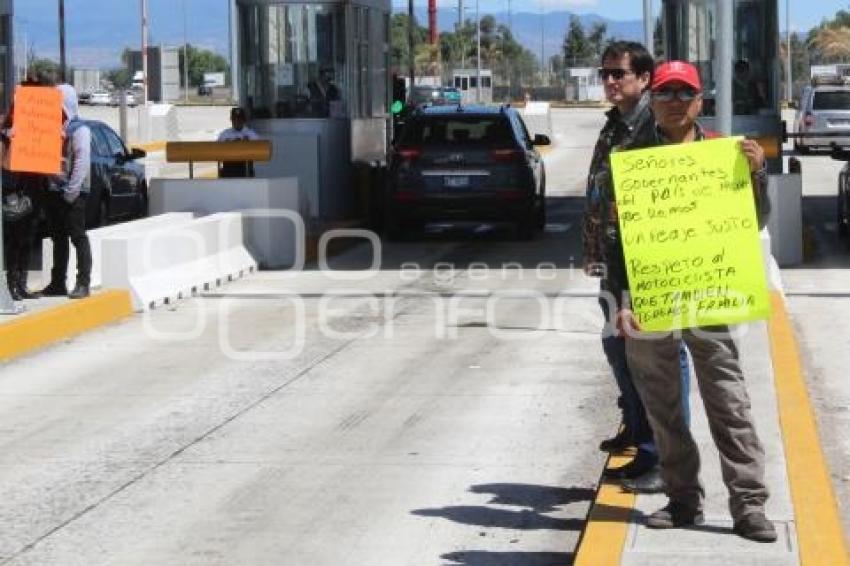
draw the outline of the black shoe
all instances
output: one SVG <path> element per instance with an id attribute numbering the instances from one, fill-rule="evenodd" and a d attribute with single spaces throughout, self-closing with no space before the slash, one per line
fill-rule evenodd
<path id="1" fill-rule="evenodd" d="M 627 448 L 634 445 L 634 442 L 630 434 L 623 428 L 616 436 L 602 441 L 599 446 L 600 451 L 615 452 L 624 450 Z"/>
<path id="2" fill-rule="evenodd" d="M 624 490 L 630 492 L 644 494 L 651 494 L 664 492 L 666 486 L 660 474 L 660 468 L 656 466 L 644 474 L 634 479 L 624 479 L 621 485 Z"/>
<path id="3" fill-rule="evenodd" d="M 67 296 L 68 294 L 67 288 L 64 284 L 60 284 L 55 282 L 52 282 L 40 292 L 42 296 L 46 297 L 50 297 Z"/>
<path id="4" fill-rule="evenodd" d="M 761 512 L 753 512 L 734 522 L 733 532 L 743 538 L 759 542 L 775 542 L 777 539 L 777 532 L 772 522 Z"/>
<path id="5" fill-rule="evenodd" d="M 17 281 L 17 289 L 19 294 L 25 299 L 37 299 L 42 297 L 41 292 L 32 292 L 27 289 L 27 272 L 18 272 Z"/>
<path id="6" fill-rule="evenodd" d="M 650 452 L 639 449 L 632 461 L 625 465 L 617 468 L 606 470 L 606 476 L 619 479 L 636 479 L 644 475 L 657 466 L 658 462 L 658 456 Z"/>
<path id="7" fill-rule="evenodd" d="M 661 529 L 677 528 L 686 526 L 698 525 L 704 523 L 704 516 L 701 510 L 695 509 L 676 502 L 670 501 L 667 506 L 654 512 L 647 519 L 647 524 L 648 528 Z"/>
<path id="8" fill-rule="evenodd" d="M 75 287 L 67 296 L 71 299 L 81 299 L 90 296 L 90 290 L 88 285 L 77 284 Z"/>

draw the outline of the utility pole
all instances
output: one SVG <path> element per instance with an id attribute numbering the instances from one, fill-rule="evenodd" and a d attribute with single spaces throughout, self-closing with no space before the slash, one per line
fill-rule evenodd
<path id="1" fill-rule="evenodd" d="M 464 24 L 464 0 L 458 0 L 458 29 L 461 30 Z"/>
<path id="2" fill-rule="evenodd" d="M 792 61 L 793 57 L 792 48 L 791 35 L 790 0 L 786 0 L 786 50 L 787 54 L 786 69 L 786 100 L 790 103 L 793 96 L 793 82 Z"/>
<path id="3" fill-rule="evenodd" d="M 184 54 L 184 100 L 187 104 L 189 101 L 189 74 L 188 69 L 189 69 L 188 46 L 187 23 L 187 19 L 186 0 L 183 0 L 183 10 L 184 44 L 183 52 Z M 232 66 L 231 71 L 232 73 Z"/>
<path id="4" fill-rule="evenodd" d="M 734 27 L 732 2 L 722 2 L 718 3 L 718 22 L 717 49 L 718 71 L 716 89 L 717 94 L 716 103 L 716 126 L 718 131 L 725 135 L 731 135 L 733 110 L 732 103 L 732 83 L 733 79 L 732 70 Z"/>
<path id="5" fill-rule="evenodd" d="M 63 83 L 67 82 L 66 75 L 66 59 L 65 36 L 65 19 L 64 0 L 58 0 L 59 20 L 59 52 L 60 56 L 59 73 L 59 81 Z"/>
<path id="6" fill-rule="evenodd" d="M 541 2 L 540 7 L 540 33 L 541 49 L 540 53 L 541 69 L 541 86 L 546 86 L 547 72 L 548 66 L 545 60 L 545 21 L 544 8 Z"/>
<path id="7" fill-rule="evenodd" d="M 476 9 L 477 47 L 476 51 L 477 63 L 477 80 L 476 97 L 477 103 L 481 104 L 481 29 L 481 24 L 479 6 L 479 0 L 476 0 Z"/>
<path id="8" fill-rule="evenodd" d="M 141 51 L 143 82 L 143 103 L 146 107 L 148 103 L 149 97 L 148 68 L 148 61 L 147 57 L 148 45 L 148 0 L 141 0 Z"/>
<path id="9" fill-rule="evenodd" d="M 415 47 L 414 34 L 414 27 L 415 23 L 414 18 L 414 0 L 408 0 L 408 17 L 409 15 L 408 25 L 409 73 L 410 84 L 408 94 L 412 93 L 415 82 L 415 55 L 414 51 Z"/>
<path id="10" fill-rule="evenodd" d="M 239 84 L 239 79 L 238 66 L 239 62 L 237 37 L 238 15 L 235 0 L 229 0 L 228 5 L 228 17 L 230 24 L 229 26 L 230 62 L 231 97 L 237 105 L 242 105 Z"/>
<path id="11" fill-rule="evenodd" d="M 652 14 L 652 0 L 643 0 L 644 23 L 644 39 L 645 47 L 651 54 L 654 53 L 654 40 Z"/>

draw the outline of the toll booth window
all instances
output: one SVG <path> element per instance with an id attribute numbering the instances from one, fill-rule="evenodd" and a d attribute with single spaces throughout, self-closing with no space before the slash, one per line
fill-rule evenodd
<path id="1" fill-rule="evenodd" d="M 244 98 L 253 118 L 320 118 L 345 116 L 347 109 L 344 56 L 345 46 L 345 24 L 342 8 L 323 4 L 289 4 L 281 5 L 242 6 L 240 12 L 240 52 Z"/>
<path id="2" fill-rule="evenodd" d="M 772 114 L 778 111 L 777 85 L 776 3 L 759 0 L 735 0 L 734 8 L 733 79 L 732 87 L 733 113 L 737 115 L 753 115 Z M 667 1 L 664 5 L 664 35 L 666 43 L 666 58 L 690 61 L 698 67 L 704 86 L 704 114 L 710 116 L 715 115 L 715 100 L 717 89 L 717 0 L 685 0 L 680 2 Z"/>
<path id="3" fill-rule="evenodd" d="M 492 86 L 492 82 L 491 77 L 482 77 L 482 87 L 485 88 L 491 88 Z"/>

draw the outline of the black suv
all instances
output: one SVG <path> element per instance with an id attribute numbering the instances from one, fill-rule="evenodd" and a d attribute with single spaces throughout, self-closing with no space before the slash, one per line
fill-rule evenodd
<path id="1" fill-rule="evenodd" d="M 520 239 L 530 239 L 545 226 L 545 171 L 543 161 L 535 147 L 551 144 L 548 136 L 538 135 L 532 140 L 520 115 L 512 107 L 459 106 L 422 107 L 411 114 L 399 138 L 393 145 L 390 156 L 386 214 L 387 230 L 389 238 L 399 238 L 409 231 L 421 229 L 427 222 L 468 221 L 516 223 Z"/>

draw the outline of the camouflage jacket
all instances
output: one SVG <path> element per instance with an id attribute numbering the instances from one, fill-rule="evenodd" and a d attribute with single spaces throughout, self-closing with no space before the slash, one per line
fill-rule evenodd
<path id="1" fill-rule="evenodd" d="M 603 285 L 608 266 L 606 251 L 606 242 L 619 242 L 613 183 L 610 167 L 610 155 L 613 150 L 634 149 L 656 145 L 655 123 L 650 107 L 649 93 L 645 92 L 635 108 L 626 117 L 615 107 L 606 114 L 607 120 L 599 135 L 591 163 L 587 180 L 585 210 L 582 226 L 583 246 L 584 254 L 583 263 L 585 271 L 592 276 L 603 277 Z"/>

